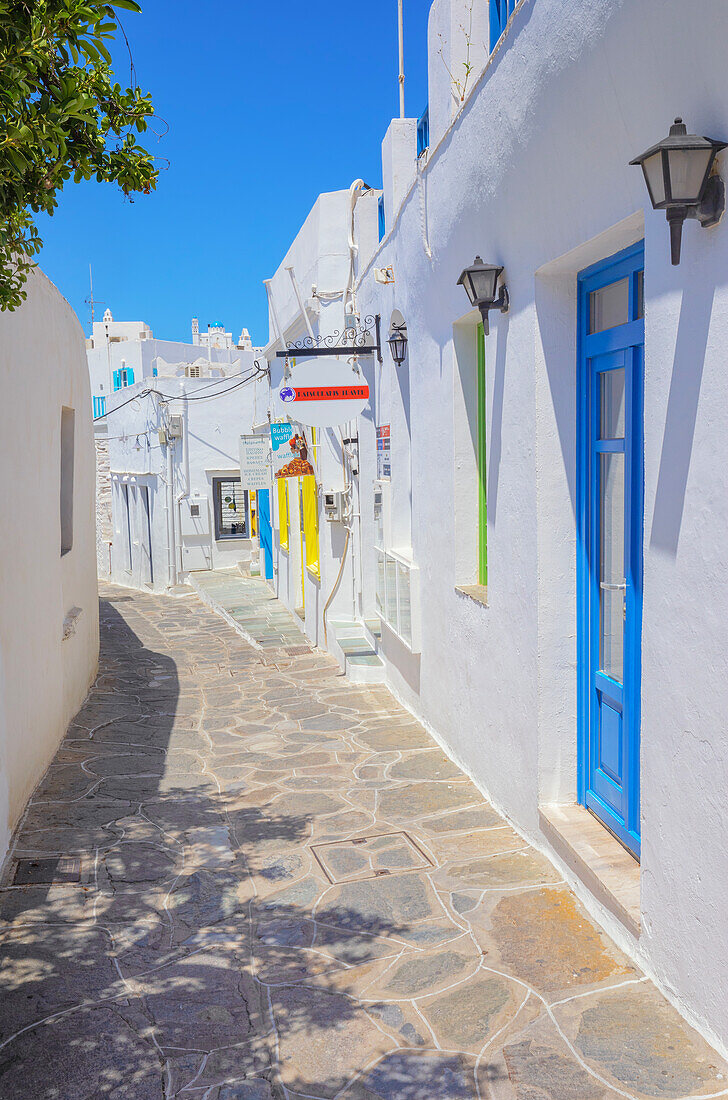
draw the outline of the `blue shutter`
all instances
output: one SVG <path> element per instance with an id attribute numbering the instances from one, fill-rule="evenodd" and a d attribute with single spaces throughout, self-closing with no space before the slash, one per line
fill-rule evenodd
<path id="1" fill-rule="evenodd" d="M 378 203 L 378 214 L 379 240 L 381 241 L 385 235 L 386 229 L 385 215 L 384 198 L 383 194 L 379 196 Z"/>
<path id="2" fill-rule="evenodd" d="M 134 372 L 133 368 L 127 368 L 127 385 L 134 385 Z"/>
<path id="3" fill-rule="evenodd" d="M 115 392 L 122 388 L 121 371 L 119 370 L 115 370 L 113 373 L 113 386 Z"/>
<path id="4" fill-rule="evenodd" d="M 507 24 L 509 11 L 509 4 L 508 0 L 490 0 L 489 10 L 490 18 L 490 51 L 492 52 Z M 510 10 L 512 11 L 514 6 L 514 0 L 511 0 Z"/>
<path id="5" fill-rule="evenodd" d="M 421 157 L 429 146 L 429 108 L 427 105 L 418 121 L 417 128 L 417 158 Z"/>

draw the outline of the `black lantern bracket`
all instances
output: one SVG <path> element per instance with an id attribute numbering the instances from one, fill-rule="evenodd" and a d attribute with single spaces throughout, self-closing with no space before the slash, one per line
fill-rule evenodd
<path id="1" fill-rule="evenodd" d="M 678 117 L 670 128 L 668 136 L 632 160 L 629 164 L 641 167 L 653 209 L 665 211 L 670 230 L 672 264 L 676 266 L 680 263 L 683 222 L 688 218 L 698 220 L 702 227 L 707 228 L 717 225 L 725 211 L 725 185 L 716 168 L 716 157 L 727 145 L 723 141 L 688 133 L 682 118 Z"/>
<path id="2" fill-rule="evenodd" d="M 462 271 L 457 283 L 465 289 L 471 305 L 480 311 L 485 335 L 489 335 L 489 312 L 495 308 L 506 314 L 509 308 L 510 298 L 507 286 L 501 281 L 504 269 L 501 265 L 484 263 L 478 254 L 473 263 Z"/>
<path id="3" fill-rule="evenodd" d="M 288 342 L 285 350 L 276 352 L 276 358 L 314 358 L 340 356 L 348 354 L 358 356 L 375 355 L 380 365 L 383 361 L 381 350 L 381 316 L 377 314 L 365 317 L 359 326 L 335 330 L 328 335 L 307 336 L 297 341 Z"/>

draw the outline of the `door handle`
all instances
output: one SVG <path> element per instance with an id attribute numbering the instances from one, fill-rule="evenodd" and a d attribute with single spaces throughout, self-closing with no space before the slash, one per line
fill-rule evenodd
<path id="1" fill-rule="evenodd" d="M 600 587 L 602 590 L 613 591 L 626 591 L 626 581 L 619 583 L 614 583 L 600 582 Z"/>

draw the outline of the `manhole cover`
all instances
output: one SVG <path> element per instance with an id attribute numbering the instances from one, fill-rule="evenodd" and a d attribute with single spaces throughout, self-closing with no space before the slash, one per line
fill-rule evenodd
<path id="1" fill-rule="evenodd" d="M 290 656 L 306 655 L 312 652 L 311 647 L 303 645 L 299 645 L 297 646 L 293 646 L 285 647 L 285 652 Z"/>
<path id="2" fill-rule="evenodd" d="M 331 883 L 337 883 L 376 878 L 399 872 L 433 867 L 433 863 L 405 831 L 374 835 L 349 840 L 329 842 L 311 846 L 314 855 L 325 874 Z"/>
<path id="3" fill-rule="evenodd" d="M 81 871 L 81 862 L 79 858 L 67 857 L 50 857 L 52 858 L 33 859 L 29 858 L 16 860 L 13 885 L 50 885 L 58 883 L 80 883 Z"/>

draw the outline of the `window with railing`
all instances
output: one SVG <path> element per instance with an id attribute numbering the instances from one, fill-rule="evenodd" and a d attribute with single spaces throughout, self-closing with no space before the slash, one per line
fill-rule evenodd
<path id="1" fill-rule="evenodd" d="M 427 105 L 418 120 L 417 127 L 417 158 L 421 157 L 427 150 L 429 146 L 429 106 Z"/>
<path id="2" fill-rule="evenodd" d="M 412 652 L 416 653 L 421 651 L 419 575 L 419 569 L 409 559 L 399 552 L 376 547 L 376 606 L 377 614 Z"/>
<path id="3" fill-rule="evenodd" d="M 100 396 L 98 397 L 94 396 L 92 400 L 93 412 L 93 418 L 96 419 L 106 416 L 106 396 Z"/>
<path id="4" fill-rule="evenodd" d="M 518 0 L 490 0 L 490 51 L 492 52 L 505 29 L 509 19 L 515 8 Z"/>
<path id="5" fill-rule="evenodd" d="M 378 223 L 379 241 L 381 241 L 385 235 L 386 229 L 384 195 L 380 194 L 378 201 Z"/>

